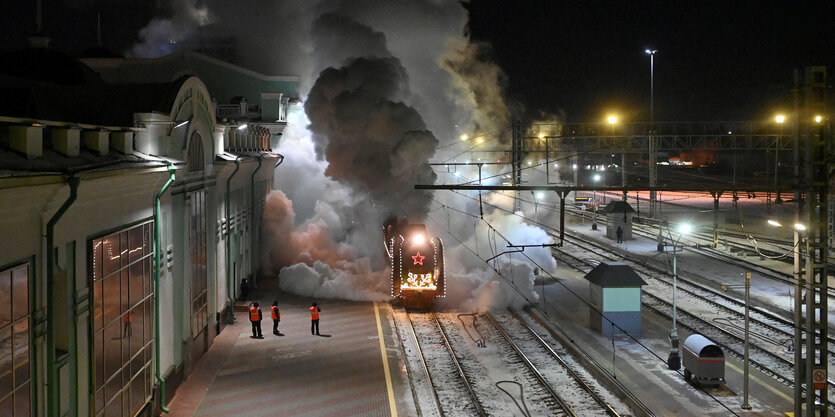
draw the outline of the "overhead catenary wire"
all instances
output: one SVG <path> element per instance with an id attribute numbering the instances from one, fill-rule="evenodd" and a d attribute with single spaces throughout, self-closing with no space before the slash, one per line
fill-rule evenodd
<path id="1" fill-rule="evenodd" d="M 666 358 L 664 358 L 631 334 L 606 317 L 600 310 L 571 289 L 562 282 L 556 279 L 552 274 L 523 252 L 519 252 L 534 265 L 546 274 L 564 289 L 588 307 L 598 313 L 609 322 L 611 326 L 625 335 L 636 344 L 655 357 L 662 363 L 666 364 Z M 497 274 L 501 278 L 528 303 L 532 301 L 519 290 L 512 278 L 510 280 L 499 271 L 498 268 L 490 266 Z M 717 398 L 703 389 L 700 390 L 710 397 L 716 402 L 735 416 L 740 416 Z M 486 220 L 481 219 L 488 228 L 488 233 L 491 232 L 500 237 L 510 244 L 510 241 L 505 237 Z M 522 218 L 528 220 L 525 216 L 486 202 L 485 204 L 496 209 Z M 457 237 L 452 234 L 450 229 L 447 233 L 478 258 L 486 262 L 480 255 L 474 252 Z M 461 210 L 450 208 L 450 210 L 459 212 L 471 217 L 479 217 Z M 475 200 L 473 198 L 457 192 L 453 193 Z M 428 216 L 430 220 L 438 224 L 438 222 Z M 552 229 L 550 226 L 543 225 L 541 226 Z"/>

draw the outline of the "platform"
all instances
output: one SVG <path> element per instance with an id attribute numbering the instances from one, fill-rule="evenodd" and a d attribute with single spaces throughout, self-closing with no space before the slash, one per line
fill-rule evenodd
<path id="1" fill-rule="evenodd" d="M 332 300 L 316 300 L 322 309 L 320 323 L 320 336 L 311 335 L 309 309 L 312 299 L 254 291 L 251 300 L 260 302 L 265 319 L 262 323 L 263 339 L 251 338 L 251 326 L 246 313 L 236 312 L 236 322 L 225 327 L 208 352 L 197 364 L 192 374 L 177 390 L 169 406 L 172 416 L 360 416 L 408 415 L 410 397 L 399 401 L 395 396 L 395 390 L 410 393 L 409 388 L 403 389 L 403 377 L 397 373 L 399 345 L 393 344 L 390 331 L 387 306 L 373 303 Z M 280 335 L 273 335 L 269 307 L 274 299 L 278 301 L 282 317 L 279 327 Z M 381 336 L 391 348 L 381 348 Z M 407 412 L 397 414 L 398 407 Z"/>

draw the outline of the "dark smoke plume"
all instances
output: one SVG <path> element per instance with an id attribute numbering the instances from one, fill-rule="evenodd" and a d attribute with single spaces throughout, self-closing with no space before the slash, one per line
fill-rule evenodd
<path id="1" fill-rule="evenodd" d="M 396 58 L 359 58 L 341 69 L 329 68 L 322 72 L 311 90 L 305 105 L 315 143 L 328 163 L 325 174 L 332 178 L 349 184 L 371 194 L 378 204 L 391 210 L 383 215 L 406 215 L 419 218 L 428 208 L 429 194 L 413 190 L 414 183 L 434 183 L 435 175 L 428 164 L 438 143 L 417 112 L 400 101 L 408 92 L 408 84 L 404 69 Z"/>

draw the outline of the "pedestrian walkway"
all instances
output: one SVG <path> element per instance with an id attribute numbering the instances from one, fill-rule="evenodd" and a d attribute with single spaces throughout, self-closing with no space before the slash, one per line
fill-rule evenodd
<path id="1" fill-rule="evenodd" d="M 236 323 L 226 327 L 216 339 L 209 351 L 196 365 L 196 369 L 177 391 L 169 406 L 172 416 L 360 416 L 383 416 L 396 415 L 390 377 L 382 359 L 380 339 L 382 328 L 378 319 L 378 306 L 373 303 L 332 300 L 316 300 L 321 308 L 320 336 L 311 335 L 309 305 L 314 300 L 285 295 L 275 296 L 255 291 L 254 300 L 267 307 L 262 324 L 264 339 L 253 339 L 247 313 L 236 312 Z M 272 322 L 268 310 L 274 299 L 278 300 L 282 318 L 279 328 L 281 335 L 272 335 Z"/>

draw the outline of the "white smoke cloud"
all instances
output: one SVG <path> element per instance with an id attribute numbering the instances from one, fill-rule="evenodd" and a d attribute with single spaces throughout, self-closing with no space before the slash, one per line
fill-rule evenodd
<path id="1" fill-rule="evenodd" d="M 218 0 L 178 0 L 165 16 L 155 19 L 139 34 L 143 41 L 132 48 L 135 56 L 156 56 L 195 39 L 206 25 L 237 40 L 238 64 L 271 75 L 300 75 L 304 113 L 292 111 L 278 150 L 286 158 L 275 174 L 275 188 L 265 205 L 266 250 L 263 271 L 279 275 L 282 290 L 308 296 L 374 300 L 387 299 L 390 283 L 381 240 L 381 222 L 391 215 L 408 216 L 413 223 L 426 222 L 430 232 L 443 238 L 446 244 L 448 301 L 467 309 L 484 310 L 535 301 L 532 261 L 517 254 L 501 255 L 488 266 L 483 260 L 504 250 L 487 240 L 496 238 L 486 225 L 490 224 L 515 244 L 541 244 L 549 241 L 543 232 L 501 211 L 485 206 L 485 221 L 453 214 L 446 225 L 441 216 L 440 204 L 478 214 L 478 202 L 450 192 L 416 192 L 413 185 L 434 183 L 437 175 L 426 162 L 432 159 L 443 161 L 462 150 L 455 143 L 460 132 L 504 130 L 513 109 L 503 98 L 504 74 L 490 60 L 488 48 L 469 43 L 464 34 L 466 11 L 458 2 L 391 0 L 286 1 L 248 0 L 229 2 Z M 547 249 L 527 249 L 525 253 L 550 270 L 556 267 Z M 512 209 L 511 198 L 485 194 L 485 202 Z M 508 168 L 485 169 L 486 176 Z"/>

